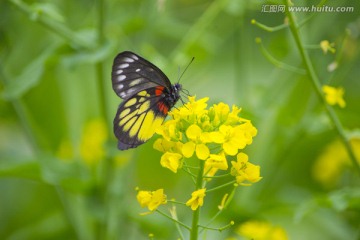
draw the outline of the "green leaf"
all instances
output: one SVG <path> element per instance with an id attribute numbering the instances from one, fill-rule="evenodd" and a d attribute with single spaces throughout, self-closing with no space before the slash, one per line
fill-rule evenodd
<path id="1" fill-rule="evenodd" d="M 34 3 L 31 7 L 39 14 L 45 14 L 49 17 L 59 22 L 65 22 L 65 18 L 64 17 L 60 12 L 56 5 L 51 3 Z"/>
<path id="2" fill-rule="evenodd" d="M 44 70 L 44 66 L 46 61 L 53 53 L 57 48 L 60 44 L 54 44 L 48 48 L 37 58 L 33 61 L 26 67 L 23 70 L 20 74 L 11 81 L 6 84 L 3 92 L 2 97 L 7 100 L 12 100 L 20 97 L 26 93 L 27 91 L 36 86 L 39 82 L 43 74 Z M 20 65 L 18 69 L 22 69 Z"/>
<path id="3" fill-rule="evenodd" d="M 77 52 L 73 55 L 66 57 L 64 57 L 63 62 L 65 66 L 70 67 L 75 65 L 78 64 L 88 63 L 93 64 L 104 60 L 110 57 L 111 55 L 111 59 L 114 56 L 112 56 L 115 50 L 115 43 L 113 42 L 105 42 L 103 45 L 96 49 L 91 51 L 85 51 Z"/>
<path id="4" fill-rule="evenodd" d="M 38 162 L 34 160 L 20 160 L 22 161 L 4 157 L 0 162 L 0 177 L 9 177 L 26 178 L 36 180 L 41 180 L 42 177 L 40 167 Z"/>

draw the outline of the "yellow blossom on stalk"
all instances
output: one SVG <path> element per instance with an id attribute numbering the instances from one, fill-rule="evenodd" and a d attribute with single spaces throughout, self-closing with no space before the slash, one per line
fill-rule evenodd
<path id="1" fill-rule="evenodd" d="M 209 142 L 209 135 L 205 133 L 202 133 L 202 131 L 200 127 L 194 124 L 192 124 L 187 128 L 186 133 L 187 138 L 191 140 L 183 145 L 182 153 L 186 158 L 190 158 L 193 154 L 195 150 L 196 154 L 196 155 L 199 159 L 204 160 L 209 156 L 210 152 L 209 148 L 204 144 L 208 142 Z"/>
<path id="2" fill-rule="evenodd" d="M 174 120 L 169 120 L 164 123 L 162 128 L 160 128 L 156 129 L 156 132 L 164 137 L 166 140 L 171 141 L 179 141 L 182 139 L 182 135 L 181 133 L 176 126 L 178 121 Z"/>
<path id="3" fill-rule="evenodd" d="M 209 158 L 206 161 L 207 168 L 208 167 L 212 167 L 216 169 L 225 170 L 229 169 L 228 168 L 228 164 L 224 153 L 219 153 L 221 154 L 210 154 Z"/>
<path id="4" fill-rule="evenodd" d="M 190 206 L 193 211 L 195 211 L 200 205 L 200 208 L 203 204 L 203 200 L 206 194 L 205 195 L 206 189 L 204 188 L 202 189 L 200 189 L 193 192 L 192 195 L 191 199 L 189 199 L 186 203 L 187 206 Z"/>
<path id="5" fill-rule="evenodd" d="M 163 154 L 161 158 L 160 163 L 163 167 L 170 169 L 172 172 L 177 173 L 178 168 L 180 168 L 182 164 L 181 159 L 182 161 L 182 155 L 178 153 L 175 153 L 167 152 Z"/>
<path id="6" fill-rule="evenodd" d="M 169 114 L 170 115 L 175 119 L 185 119 L 189 121 L 190 122 L 194 122 L 196 119 L 196 117 L 204 114 L 208 111 L 206 110 L 208 98 L 203 98 L 196 101 L 194 96 L 189 96 L 188 98 L 189 102 L 188 102 L 182 107 L 181 108 L 172 110 Z"/>
<path id="7" fill-rule="evenodd" d="M 342 142 L 338 141 L 335 141 L 326 146 L 322 154 L 318 157 L 313 166 L 312 170 L 312 174 L 315 180 L 322 184 L 324 186 L 329 188 L 334 187 L 339 180 L 346 166 L 350 165 L 351 163 L 345 148 Z M 360 137 L 352 137 L 350 141 L 351 146 L 358 161 L 360 161 Z"/>
<path id="8" fill-rule="evenodd" d="M 344 89 L 341 87 L 337 88 L 326 85 L 325 84 L 322 88 L 323 92 L 325 93 L 325 97 L 326 101 L 329 105 L 334 105 L 338 104 L 341 108 L 344 108 L 346 105 L 346 103 L 343 98 L 344 93 Z"/>
<path id="9" fill-rule="evenodd" d="M 212 178 L 208 178 L 214 176 L 217 172 L 219 169 L 212 166 L 212 163 L 210 163 L 207 161 L 205 162 L 204 173 L 204 180 L 209 181 L 211 181 Z"/>
<path id="10" fill-rule="evenodd" d="M 108 137 L 108 133 L 107 131 L 105 122 L 101 119 L 97 119 L 89 122 L 85 125 L 82 136 L 80 146 L 80 154 L 83 160 L 89 165 L 93 165 L 105 157 L 105 152 L 104 145 Z"/>
<path id="11" fill-rule="evenodd" d="M 288 237 L 285 231 L 282 227 L 277 226 L 273 226 L 273 225 L 267 222 L 259 221 L 249 221 L 242 224 L 237 228 L 236 232 L 241 236 L 245 237 L 246 239 L 265 240 L 286 240 L 289 238 Z"/>
<path id="12" fill-rule="evenodd" d="M 152 211 L 156 210 L 161 204 L 166 204 L 167 202 L 166 196 L 163 189 L 159 189 L 155 191 L 139 191 L 137 195 L 137 199 L 141 207 L 148 207 L 149 210 Z"/>
<path id="13" fill-rule="evenodd" d="M 248 162 L 248 156 L 244 153 L 239 153 L 237 156 L 237 161 L 231 161 L 232 166 L 231 173 L 232 175 L 236 177 L 236 180 L 238 184 L 247 186 L 252 184 L 246 183 L 242 183 L 246 181 L 252 183 L 258 182 L 263 177 L 260 177 L 260 167 L 251 163 Z"/>
<path id="14" fill-rule="evenodd" d="M 334 43 L 330 43 L 328 40 L 324 40 L 320 42 L 320 46 L 322 50 L 324 53 L 325 55 L 329 50 L 331 53 L 335 53 L 336 51 L 336 49 L 334 47 L 335 44 Z"/>
<path id="15" fill-rule="evenodd" d="M 252 143 L 252 138 L 257 135 L 257 130 L 249 120 L 239 117 L 241 109 L 235 106 L 230 109 L 229 105 L 221 102 L 213 105 L 207 110 L 207 104 L 208 98 L 204 98 L 197 100 L 190 96 L 189 101 L 181 107 L 172 110 L 169 115 L 172 119 L 162 125 L 155 131 L 163 137 L 154 142 L 154 148 L 164 153 L 161 161 L 163 166 L 168 168 L 174 172 L 182 165 L 178 163 L 181 154 L 185 158 L 190 158 L 195 155 L 197 159 L 206 160 L 204 173 L 208 176 L 212 176 L 218 170 L 228 170 L 227 156 L 236 156 L 239 150 L 244 148 Z M 172 154 L 164 155 L 168 152 Z M 249 170 L 252 165 L 249 164 Z"/>

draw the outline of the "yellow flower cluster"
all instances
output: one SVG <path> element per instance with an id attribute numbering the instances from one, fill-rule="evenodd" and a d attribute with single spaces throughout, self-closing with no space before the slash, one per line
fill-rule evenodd
<path id="1" fill-rule="evenodd" d="M 204 188 L 197 190 L 192 193 L 191 199 L 189 199 L 186 203 L 186 205 L 191 207 L 192 210 L 196 210 L 198 207 L 203 205 L 203 200 L 206 194 L 205 195 L 206 189 Z"/>
<path id="2" fill-rule="evenodd" d="M 328 51 L 334 54 L 336 51 L 335 47 L 334 49 L 335 44 L 334 43 L 330 43 L 328 40 L 324 40 L 320 42 L 320 47 L 324 53 L 325 55 Z"/>
<path id="3" fill-rule="evenodd" d="M 227 156 L 235 156 L 248 145 L 252 143 L 252 139 L 257 133 L 257 129 L 253 126 L 249 120 L 242 118 L 238 116 L 241 110 L 234 105 L 230 111 L 230 106 L 224 103 L 215 104 L 207 110 L 207 104 L 208 98 L 203 98 L 196 101 L 194 97 L 189 97 L 189 102 L 168 114 L 173 118 L 166 122 L 156 131 L 162 138 L 157 139 L 154 144 L 154 148 L 164 153 L 161 158 L 161 165 L 176 173 L 178 169 L 182 167 L 182 161 L 193 156 L 201 160 L 205 160 L 205 173 L 209 176 L 214 175 L 217 170 L 228 170 Z M 233 164 L 233 167 L 239 169 L 233 173 L 238 178 L 255 182 L 253 170 L 260 170 L 252 167 L 253 165 L 247 164 L 240 166 Z M 245 171 L 249 176 L 244 175 Z"/>
<path id="4" fill-rule="evenodd" d="M 248 183 L 242 183 L 245 181 L 252 183 L 258 182 L 263 177 L 260 177 L 260 167 L 251 163 L 248 162 L 248 157 L 247 155 L 243 153 L 239 153 L 237 156 L 237 161 L 231 161 L 232 166 L 233 166 L 231 170 L 231 174 L 236 177 L 236 180 L 238 184 L 243 185 L 251 185 Z"/>
<path id="5" fill-rule="evenodd" d="M 326 85 L 325 84 L 322 88 L 323 91 L 325 95 L 326 102 L 330 105 L 334 105 L 338 104 L 341 108 L 344 108 L 346 105 L 346 103 L 343 98 L 344 93 L 344 89 L 341 87 L 337 88 Z"/>
<path id="6" fill-rule="evenodd" d="M 228 170 L 235 179 L 233 182 L 242 185 L 249 185 L 260 180 L 260 167 L 253 164 L 248 161 L 248 156 L 240 150 L 251 144 L 253 138 L 257 133 L 257 129 L 253 126 L 249 120 L 239 117 L 240 109 L 234 105 L 231 109 L 228 105 L 223 103 L 215 104 L 207 109 L 207 104 L 208 98 L 204 98 L 197 100 L 190 96 L 188 103 L 181 107 L 175 109 L 168 115 L 172 118 L 164 123 L 156 132 L 163 137 L 156 140 L 154 144 L 155 149 L 163 152 L 160 162 L 163 167 L 167 168 L 175 173 L 182 167 L 185 159 L 196 157 L 200 162 L 202 167 L 200 172 L 202 179 L 209 181 L 215 175 L 218 170 Z M 166 201 L 162 199 L 163 192 L 156 194 L 158 190 L 154 192 L 144 191 L 139 191 L 138 196 L 138 200 L 141 206 L 147 206 L 151 212 Z M 195 190 L 186 204 L 194 211 L 203 205 L 206 192 L 205 183 L 202 187 Z M 225 204 L 226 198 L 224 198 L 222 204 Z M 231 163 L 231 167 L 229 171 L 229 164 Z"/>
<path id="7" fill-rule="evenodd" d="M 149 210 L 152 211 L 156 210 L 161 204 L 165 204 L 167 203 L 167 199 L 163 189 L 159 189 L 155 191 L 139 191 L 137 195 L 137 199 L 141 206 L 142 207 L 148 207 Z"/>
<path id="8" fill-rule="evenodd" d="M 351 163 L 343 143 L 338 140 L 332 142 L 326 146 L 322 153 L 317 159 L 314 164 L 312 170 L 312 174 L 315 180 L 322 184 L 324 187 L 331 188 L 336 186 L 341 178 L 345 170 Z M 350 137 L 350 143 L 356 157 L 359 162 L 360 160 L 360 137 L 356 136 Z"/>
<path id="9" fill-rule="evenodd" d="M 249 221 L 244 223 L 239 226 L 236 232 L 241 236 L 245 237 L 246 239 L 267 240 L 286 240 L 289 238 L 288 237 L 284 229 L 278 226 L 274 226 L 271 224 L 267 222 L 261 221 Z"/>

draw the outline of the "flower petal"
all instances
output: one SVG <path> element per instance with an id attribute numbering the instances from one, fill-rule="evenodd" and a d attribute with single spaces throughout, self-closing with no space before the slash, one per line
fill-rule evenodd
<path id="1" fill-rule="evenodd" d="M 185 143 L 182 147 L 182 153 L 184 157 L 188 158 L 192 157 L 193 153 L 194 153 L 196 144 L 193 142 L 189 142 Z"/>
<path id="2" fill-rule="evenodd" d="M 204 144 L 200 144 L 196 145 L 196 154 L 199 159 L 203 160 L 207 159 L 210 153 L 210 151 L 208 147 Z"/>

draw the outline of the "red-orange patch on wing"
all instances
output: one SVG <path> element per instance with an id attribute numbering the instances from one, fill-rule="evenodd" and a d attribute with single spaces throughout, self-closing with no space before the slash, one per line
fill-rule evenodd
<path id="1" fill-rule="evenodd" d="M 166 115 L 167 114 L 169 109 L 168 108 L 163 102 L 158 102 L 158 104 L 157 104 L 159 109 L 162 113 Z"/>
<path id="2" fill-rule="evenodd" d="M 163 94 L 164 87 L 162 86 L 157 86 L 155 90 L 155 95 L 157 96 L 161 96 L 159 95 Z"/>

